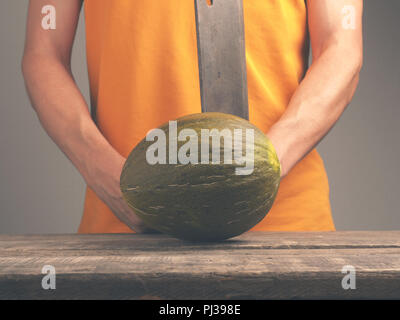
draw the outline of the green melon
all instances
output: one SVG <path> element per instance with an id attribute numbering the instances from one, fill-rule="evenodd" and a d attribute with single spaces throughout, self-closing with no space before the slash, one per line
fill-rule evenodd
<path id="1" fill-rule="evenodd" d="M 211 112 L 186 116 L 176 120 L 178 134 L 184 129 L 192 129 L 191 133 L 196 133 L 190 146 L 195 146 L 197 136 L 198 148 L 187 148 L 190 137 L 183 141 L 178 141 L 170 131 L 169 122 L 160 127 L 166 138 L 165 151 L 161 147 L 154 152 L 155 142 L 163 142 L 160 138 L 148 142 L 145 137 L 133 150 L 127 159 L 122 171 L 120 183 L 124 199 L 136 213 L 149 227 L 181 239 L 197 241 L 218 241 L 239 235 L 249 230 L 264 218 L 273 204 L 280 182 L 280 164 L 274 149 L 266 135 L 248 121 L 232 115 Z M 201 134 L 207 130 L 215 129 L 227 133 L 226 129 L 242 143 L 237 143 L 221 138 L 219 147 L 211 138 Z M 181 157 L 174 164 L 173 156 L 169 157 L 170 143 L 177 146 L 179 156 L 191 156 L 191 162 L 180 161 Z M 247 164 L 253 163 L 254 168 L 250 174 L 236 174 Z M 159 163 L 149 164 L 149 154 L 159 157 Z M 253 132 L 254 143 L 246 139 L 249 131 Z M 206 139 L 209 143 L 208 154 L 202 144 Z M 226 150 L 232 154 L 231 164 Z M 235 150 L 244 157 L 235 157 Z M 213 151 L 215 156 L 219 154 L 219 163 L 217 157 L 213 158 Z M 243 134 L 235 134 L 235 130 Z"/>

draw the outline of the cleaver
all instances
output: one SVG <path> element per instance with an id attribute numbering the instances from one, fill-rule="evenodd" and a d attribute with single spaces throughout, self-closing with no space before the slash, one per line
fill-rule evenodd
<path id="1" fill-rule="evenodd" d="M 243 8 L 242 0 L 195 0 L 196 24 L 198 58 L 200 85 L 201 102 L 202 112 L 221 112 L 235 115 L 248 120 L 249 116 L 248 109 L 248 99 L 246 65 Z"/>

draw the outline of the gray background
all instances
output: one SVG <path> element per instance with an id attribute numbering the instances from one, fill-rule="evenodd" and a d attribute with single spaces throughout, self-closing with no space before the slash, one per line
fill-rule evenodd
<path id="1" fill-rule="evenodd" d="M 358 90 L 353 101 L 334 128 L 318 147 L 326 165 L 330 182 L 334 220 L 338 230 L 379 230 L 400 229 L 400 217 L 398 208 L 400 172 L 399 168 L 400 110 L 398 95 L 400 88 L 400 18 L 400 0 L 373 1 L 365 0 L 364 5 L 364 65 Z M 30 106 L 25 90 L 20 70 L 20 63 L 24 44 L 25 22 L 28 0 L 0 0 L 0 7 L 0 176 L 0 233 L 57 233 L 76 232 L 82 212 L 85 185 L 83 180 L 75 169 L 45 133 Z M 82 14 L 76 40 L 73 57 L 73 71 L 78 84 L 87 100 L 89 96 L 85 56 L 84 23 Z"/>

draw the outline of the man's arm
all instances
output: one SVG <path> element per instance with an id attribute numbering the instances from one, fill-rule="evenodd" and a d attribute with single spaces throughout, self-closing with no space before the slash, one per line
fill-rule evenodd
<path id="1" fill-rule="evenodd" d="M 311 151 L 333 126 L 352 99 L 358 83 L 359 74 L 362 64 L 362 0 L 308 0 L 308 19 L 313 57 L 313 61 L 305 77 L 292 97 L 287 109 L 280 119 L 271 128 L 267 134 L 275 147 L 282 166 L 282 177 L 286 175 L 307 153 Z M 352 6 L 355 10 L 355 28 L 344 28 L 342 23 L 345 16 L 342 10 L 346 6 Z"/>
<path id="2" fill-rule="evenodd" d="M 86 103 L 73 78 L 70 65 L 72 48 L 79 16 L 83 0 L 58 1 L 54 0 L 31 0 L 29 4 L 26 41 L 22 65 L 26 86 L 33 106 L 43 127 L 53 140 L 72 162 L 84 178 L 87 183 L 96 193 L 111 209 L 119 219 L 137 232 L 147 231 L 140 220 L 123 200 L 119 185 L 120 174 L 125 160 L 108 142 L 91 119 Z M 44 5 L 53 5 L 56 9 L 57 26 L 55 30 L 43 30 L 41 22 L 43 17 L 41 10 Z"/>

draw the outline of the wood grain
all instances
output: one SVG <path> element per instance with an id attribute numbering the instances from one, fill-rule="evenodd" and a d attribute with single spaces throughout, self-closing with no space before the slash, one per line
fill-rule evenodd
<path id="1" fill-rule="evenodd" d="M 377 298 L 400 299 L 400 231 L 374 232 L 348 232 L 310 232 L 294 233 L 272 232 L 250 232 L 225 242 L 213 243 L 197 243 L 185 242 L 163 235 L 114 234 L 100 235 L 0 235 L 0 299 L 146 299 L 150 297 L 164 299 L 332 299 L 343 298 L 358 299 L 362 298 L 371 299 Z M 44 265 L 53 265 L 56 270 L 57 290 L 43 290 L 41 286 L 42 275 L 41 270 Z M 344 290 L 341 285 L 343 275 L 341 271 L 344 265 L 353 265 L 356 270 L 356 290 Z"/>

